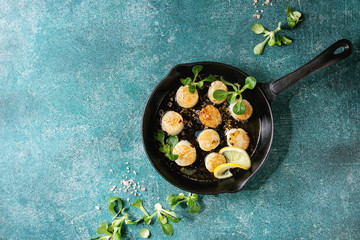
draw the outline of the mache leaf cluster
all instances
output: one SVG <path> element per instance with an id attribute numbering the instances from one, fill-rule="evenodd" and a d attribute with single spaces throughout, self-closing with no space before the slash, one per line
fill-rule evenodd
<path id="1" fill-rule="evenodd" d="M 190 193 L 187 197 L 182 193 L 178 195 L 170 194 L 167 197 L 167 201 L 171 206 L 171 210 L 165 208 L 159 203 L 154 204 L 154 212 L 150 215 L 144 207 L 141 199 L 136 200 L 130 205 L 133 207 L 139 209 L 143 213 L 142 217 L 134 221 L 130 219 L 128 214 L 124 212 L 123 205 L 121 199 L 115 196 L 109 199 L 109 211 L 113 216 L 111 224 L 107 222 L 102 222 L 98 228 L 96 233 L 104 235 L 93 238 L 90 240 L 121 240 L 121 232 L 123 224 L 130 225 L 134 225 L 143 222 L 147 225 L 151 224 L 155 216 L 158 223 L 159 223 L 164 234 L 168 235 L 172 235 L 174 231 L 173 227 L 171 223 L 177 223 L 181 221 L 181 218 L 177 216 L 174 211 L 176 206 L 180 203 L 186 201 L 190 213 L 198 213 L 200 209 L 198 202 L 198 195 Z M 151 234 L 148 228 L 142 228 L 139 233 L 142 238 L 148 238 Z"/>
<path id="2" fill-rule="evenodd" d="M 253 76 L 248 76 L 245 80 L 245 85 L 241 88 L 240 84 L 236 83 L 231 83 L 227 81 L 222 77 L 220 77 L 220 82 L 221 80 L 224 84 L 232 87 L 234 91 L 227 91 L 219 89 L 214 91 L 213 96 L 216 100 L 222 100 L 226 98 L 228 103 L 231 104 L 235 103 L 232 110 L 235 114 L 240 115 L 244 114 L 246 111 L 246 107 L 242 102 L 243 99 L 242 94 L 246 89 L 254 89 L 256 85 L 256 80 Z"/>
<path id="3" fill-rule="evenodd" d="M 204 79 L 197 81 L 196 81 L 200 72 L 201 70 L 202 72 L 203 66 L 201 65 L 195 65 L 192 69 L 194 76 L 193 78 L 188 77 L 184 79 L 185 78 L 180 78 L 181 83 L 186 86 L 188 86 L 188 91 L 193 94 L 194 93 L 195 93 L 196 88 L 203 89 L 204 87 L 204 82 L 211 82 L 216 81 L 216 80 L 215 76 L 211 75 L 211 74 L 207 77 Z"/>
<path id="4" fill-rule="evenodd" d="M 171 160 L 171 161 L 175 161 L 178 159 L 178 155 L 171 154 L 174 148 L 179 141 L 178 137 L 176 136 L 169 136 L 165 144 L 165 135 L 166 135 L 163 131 L 159 130 L 158 130 L 155 135 L 155 139 L 159 142 L 161 143 L 162 147 L 159 148 L 159 151 L 165 154 L 165 156 Z"/>

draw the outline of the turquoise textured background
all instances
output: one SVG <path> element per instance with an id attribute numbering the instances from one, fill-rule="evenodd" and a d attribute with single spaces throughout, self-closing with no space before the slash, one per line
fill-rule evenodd
<path id="1" fill-rule="evenodd" d="M 97 235 L 96 230 L 101 221 L 111 221 L 107 208 L 107 199 L 114 195 L 121 197 L 127 205 L 138 197 L 129 193 L 109 191 L 113 185 L 119 186 L 122 179 L 132 179 L 147 191 L 141 192 L 145 207 L 150 211 L 158 201 L 164 205 L 167 194 L 183 192 L 164 180 L 149 163 L 141 142 L 141 118 L 145 103 L 152 90 L 175 64 L 199 61 L 217 61 L 232 65 L 257 78 L 259 82 L 271 82 L 291 72 L 309 61 L 335 41 L 346 38 L 354 43 L 354 54 L 347 59 L 312 75 L 283 92 L 273 103 L 275 130 L 273 146 L 266 164 L 244 189 L 237 193 L 200 197 L 201 213 L 192 216 L 184 210 L 178 209 L 183 220 L 174 226 L 174 235 L 166 238 L 157 223 L 150 225 L 153 239 L 360 239 L 360 153 L 359 149 L 360 103 L 359 25 L 360 11 L 358 0 L 298 1 L 273 0 L 269 5 L 261 6 L 262 0 L 257 4 L 262 19 L 252 17 L 256 10 L 251 0 L 173 1 L 136 0 L 132 1 L 90 1 L 86 0 L 48 1 L 10 1 L 0 0 L 0 235 L 0 239 L 89 239 Z M 275 29 L 279 21 L 286 22 L 285 8 L 288 4 L 305 14 L 305 19 L 295 30 L 283 30 L 283 34 L 294 40 L 293 45 L 277 47 L 266 47 L 263 55 L 255 56 L 251 49 L 264 38 L 251 32 L 251 26 L 258 21 L 269 29 Z M 144 225 L 126 227 L 122 234 L 125 239 L 139 239 L 138 232 Z M 130 210 L 133 216 L 140 216 L 140 211 Z"/>

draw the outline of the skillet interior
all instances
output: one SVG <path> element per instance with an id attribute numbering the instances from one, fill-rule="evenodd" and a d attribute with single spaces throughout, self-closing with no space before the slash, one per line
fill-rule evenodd
<path id="1" fill-rule="evenodd" d="M 242 86 L 247 75 L 239 70 L 231 66 L 214 62 L 199 62 L 195 63 L 177 65 L 171 69 L 168 75 L 160 82 L 151 95 L 144 110 L 142 129 L 143 142 L 150 161 L 156 170 L 168 181 L 174 185 L 186 191 L 203 194 L 214 194 L 226 192 L 236 192 L 242 189 L 251 177 L 258 171 L 265 161 L 271 146 L 273 135 L 273 119 L 270 104 L 258 84 L 253 90 L 244 92 L 244 98 L 250 102 L 254 109 L 254 113 L 247 125 L 249 134 L 252 139 L 254 151 L 251 153 L 252 167 L 247 171 L 242 171 L 230 178 L 223 180 L 202 181 L 188 177 L 169 167 L 168 160 L 163 154 L 158 151 L 158 146 L 154 139 L 154 134 L 157 129 L 158 111 L 162 101 L 170 91 L 176 90 L 179 85 L 179 79 L 188 77 L 193 75 L 192 70 L 193 65 L 203 65 L 204 69 L 200 73 L 206 75 L 210 74 L 222 76 L 228 81 L 235 82 L 239 82 Z"/>

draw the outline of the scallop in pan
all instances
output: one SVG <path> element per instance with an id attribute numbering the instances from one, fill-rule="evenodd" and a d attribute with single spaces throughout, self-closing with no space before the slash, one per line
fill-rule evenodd
<path id="1" fill-rule="evenodd" d="M 198 90 L 197 92 L 196 88 L 194 93 L 190 93 L 189 91 L 189 87 L 187 86 L 182 86 L 177 90 L 175 98 L 176 101 L 181 107 L 186 108 L 191 108 L 195 106 L 197 104 L 199 97 Z"/>
<path id="2" fill-rule="evenodd" d="M 213 153 L 208 154 L 205 158 L 205 165 L 206 169 L 210 172 L 214 172 L 214 169 L 218 166 L 226 163 L 226 159 L 225 158 L 222 154 L 213 152 Z"/>
<path id="3" fill-rule="evenodd" d="M 184 122 L 182 116 L 178 113 L 174 111 L 167 111 L 163 116 L 161 120 L 161 124 L 162 130 L 166 132 L 170 135 L 177 135 L 183 130 L 184 126 Z"/>
<path id="4" fill-rule="evenodd" d="M 218 109 L 212 105 L 207 105 L 207 106 L 203 108 L 200 112 L 199 120 L 200 120 L 202 124 L 206 126 L 211 128 L 215 128 L 221 123 L 222 119 L 221 115 Z"/>
<path id="5" fill-rule="evenodd" d="M 180 140 L 182 141 L 178 142 L 174 148 L 172 153 L 175 155 L 178 155 L 178 159 L 175 162 L 180 166 L 188 166 L 195 162 L 196 158 L 196 150 L 195 148 L 189 141 L 185 140 Z"/>
<path id="6" fill-rule="evenodd" d="M 246 131 L 241 128 L 236 128 L 238 129 L 231 129 L 225 132 L 227 139 L 227 144 L 232 147 L 238 147 L 244 150 L 245 150 L 248 148 L 250 141 L 250 139 Z"/>
<path id="7" fill-rule="evenodd" d="M 210 151 L 214 149 L 219 145 L 220 141 L 220 137 L 218 133 L 215 130 L 211 129 L 205 129 L 207 130 L 203 130 L 199 135 L 197 139 L 199 143 L 199 147 L 204 151 Z"/>

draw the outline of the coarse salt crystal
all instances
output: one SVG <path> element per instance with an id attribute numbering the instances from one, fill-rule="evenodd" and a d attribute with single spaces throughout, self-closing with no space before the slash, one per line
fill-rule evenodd
<path id="1" fill-rule="evenodd" d="M 108 170 L 113 173 L 114 172 L 113 169 Z"/>
<path id="2" fill-rule="evenodd" d="M 97 210 L 100 210 L 100 207 L 99 206 L 95 206 L 96 211 Z"/>

